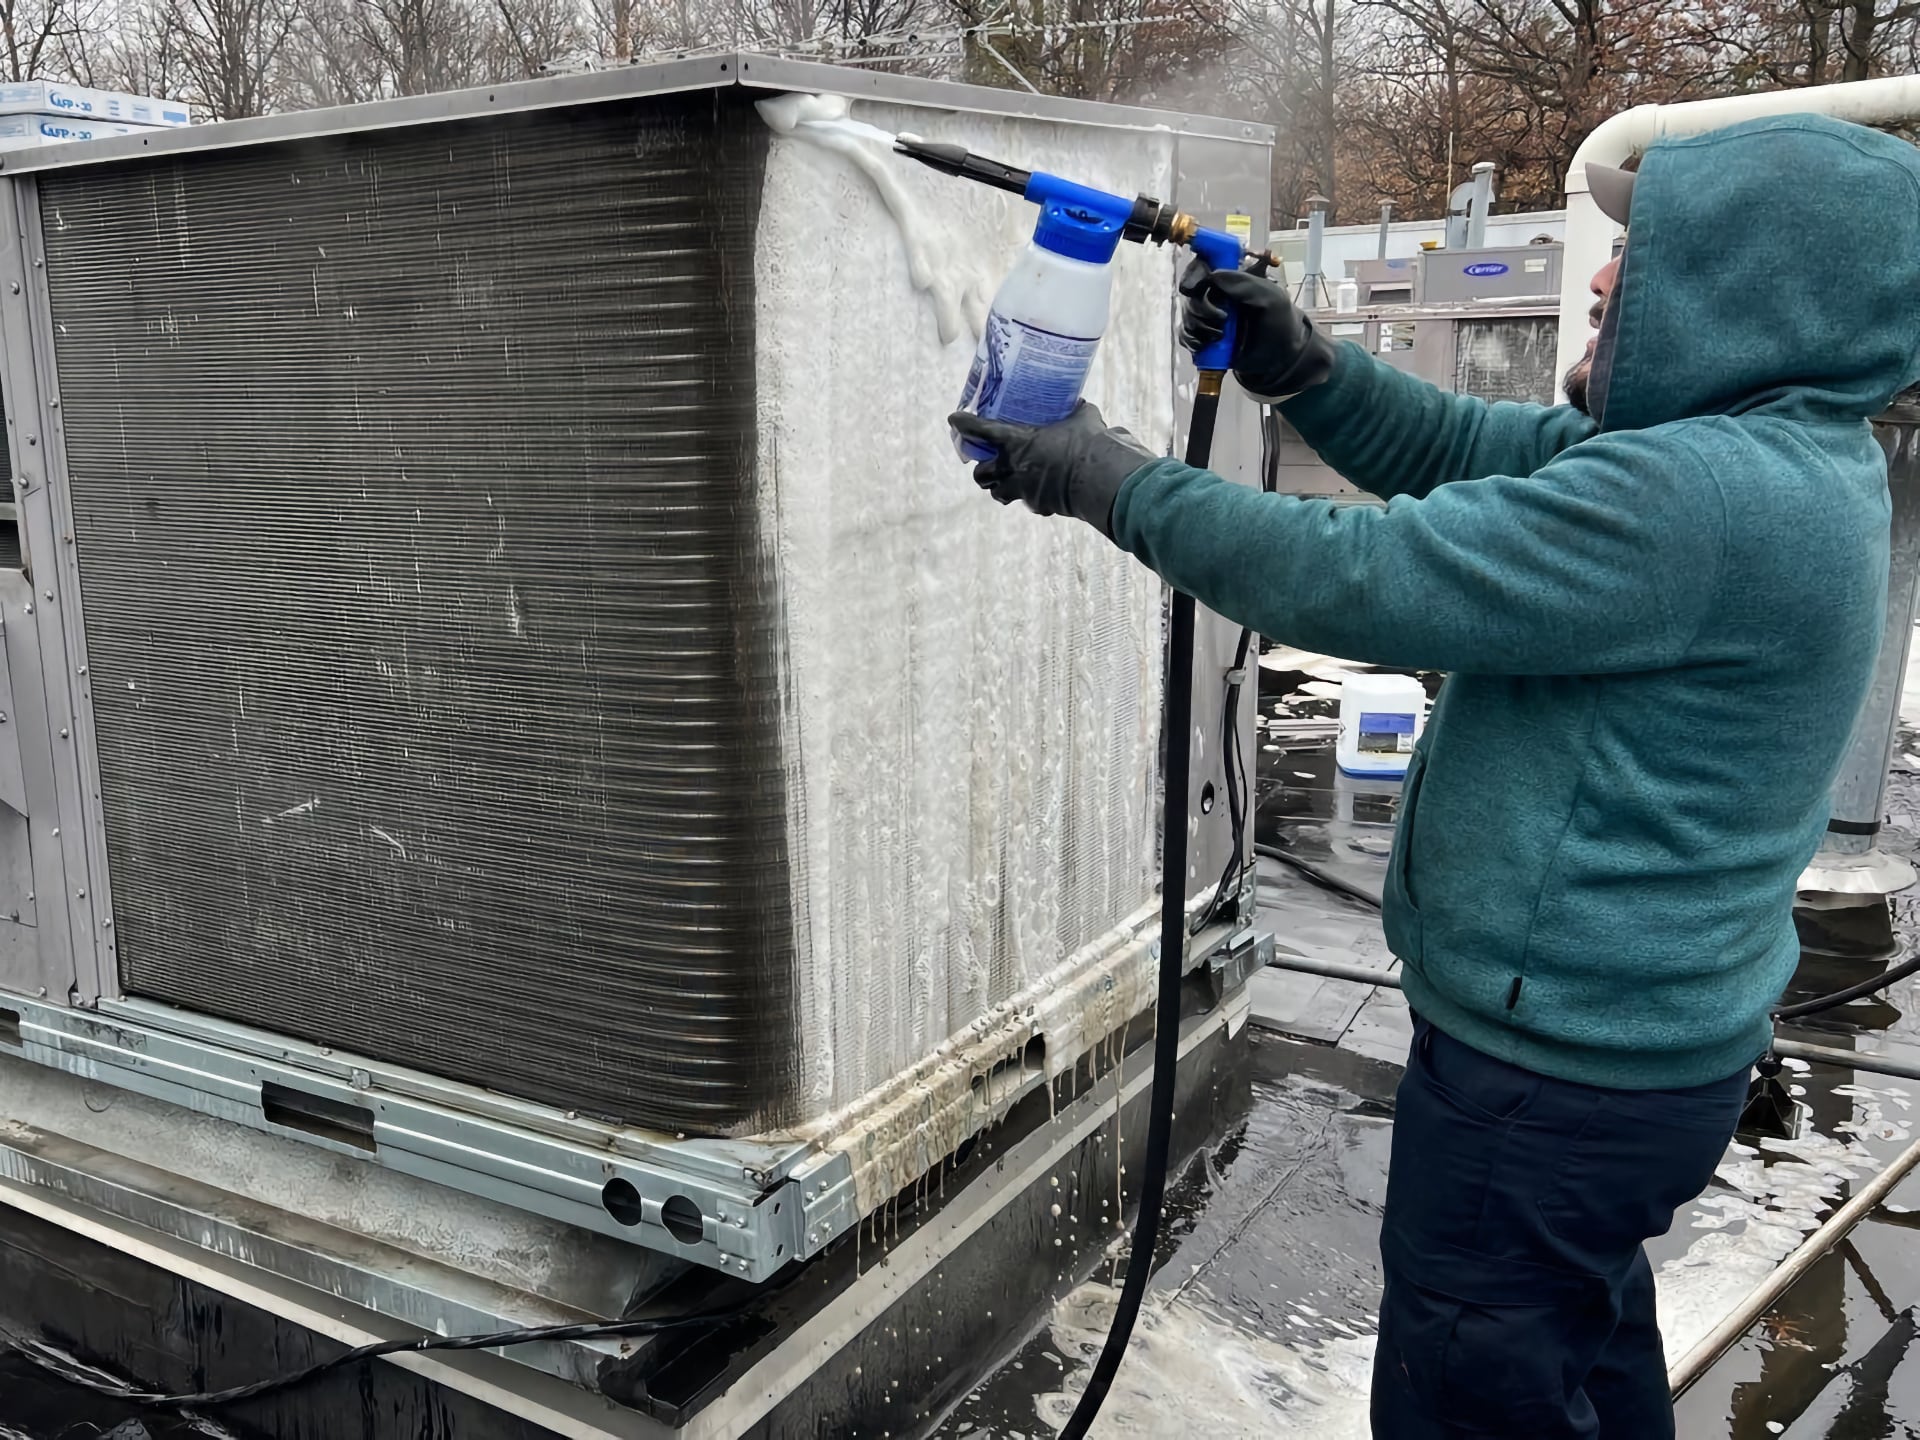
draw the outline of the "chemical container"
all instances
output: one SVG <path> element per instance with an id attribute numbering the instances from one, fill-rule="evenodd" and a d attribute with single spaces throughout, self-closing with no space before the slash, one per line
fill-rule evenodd
<path id="1" fill-rule="evenodd" d="M 959 406 L 985 418 L 1031 425 L 1048 425 L 1066 418 L 1077 407 L 1109 316 L 1112 260 L 1119 228 L 1058 206 L 1043 210 L 1030 245 L 996 292 Z M 956 447 L 965 460 L 977 462 L 993 458 L 993 450 L 956 436 Z"/>
<path id="2" fill-rule="evenodd" d="M 1426 693 L 1419 681 L 1406 675 L 1355 675 L 1342 682 L 1336 764 L 1346 774 L 1395 777 L 1405 775 L 1411 753 L 1425 723 Z"/>

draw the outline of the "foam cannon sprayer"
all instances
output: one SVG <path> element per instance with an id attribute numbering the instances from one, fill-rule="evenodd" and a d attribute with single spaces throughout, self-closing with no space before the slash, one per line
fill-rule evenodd
<path id="1" fill-rule="evenodd" d="M 1075 409 L 1106 321 L 1110 262 L 1121 240 L 1188 247 L 1215 269 L 1243 267 L 1249 254 L 1237 235 L 1201 226 L 1195 218 L 1145 194 L 1130 198 L 975 155 L 960 147 L 901 135 L 894 149 L 939 171 L 1021 195 L 1041 207 L 1031 248 L 996 296 L 962 400 L 962 409 L 1016 423 L 1044 425 L 1063 419 Z M 1152 1081 L 1144 1170 L 1127 1274 L 1111 1330 L 1072 1416 L 1060 1433 L 1064 1440 L 1082 1440 L 1097 1415 L 1126 1350 L 1149 1281 L 1171 1153 L 1182 987 L 1188 928 L 1186 890 L 1195 618 L 1194 598 L 1175 591 L 1170 609 L 1166 675 L 1166 762 L 1161 926 Z M 1224 373 L 1232 361 L 1237 326 L 1230 309 L 1223 335 L 1194 355 L 1198 377 L 1185 458 L 1195 468 L 1208 467 Z M 1265 252 L 1254 255 L 1251 269 L 1262 274 L 1277 261 Z M 960 453 L 978 462 L 992 455 L 964 442 Z"/>

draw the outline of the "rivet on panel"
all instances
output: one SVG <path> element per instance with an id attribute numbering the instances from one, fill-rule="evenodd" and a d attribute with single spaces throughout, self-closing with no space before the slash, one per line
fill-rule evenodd
<path id="1" fill-rule="evenodd" d="M 60 733 L 62 739 L 65 739 L 69 738 L 70 732 L 68 728 L 63 728 Z"/>
<path id="2" fill-rule="evenodd" d="M 12 282 L 10 286 L 11 293 L 17 295 L 21 293 L 21 287 L 18 282 Z"/>
<path id="3" fill-rule="evenodd" d="M 83 888 L 76 891 L 76 898 L 85 899 L 87 893 L 85 889 Z"/>
<path id="4" fill-rule="evenodd" d="M 60 828 L 56 827 L 50 831 L 52 836 L 57 837 L 61 834 Z"/>

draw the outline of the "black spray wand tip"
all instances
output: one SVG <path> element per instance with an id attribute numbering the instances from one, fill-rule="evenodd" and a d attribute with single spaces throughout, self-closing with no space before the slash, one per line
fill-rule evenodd
<path id="1" fill-rule="evenodd" d="M 972 153 L 957 145 L 924 141 L 910 134 L 896 137 L 895 150 L 946 174 L 968 179 L 1024 195 L 1032 173 Z"/>

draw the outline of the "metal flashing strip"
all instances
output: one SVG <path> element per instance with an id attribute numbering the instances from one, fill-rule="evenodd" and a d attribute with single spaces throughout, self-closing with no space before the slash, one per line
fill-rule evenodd
<path id="1" fill-rule="evenodd" d="M 594 1321 L 599 1317 L 268 1204 L 261 1204 L 30 1125 L 0 1130 L 0 1181 L 27 1187 L 49 1202 L 80 1205 L 117 1223 L 140 1228 L 296 1284 L 308 1285 L 391 1319 L 437 1334 L 472 1334 Z M 598 1369 L 607 1359 L 629 1356 L 640 1341 L 605 1339 L 516 1346 L 512 1358 L 578 1387 L 596 1388 Z"/>
<path id="2" fill-rule="evenodd" d="M 1095 102 L 1055 98 L 962 83 L 873 73 L 856 68 L 739 52 L 360 104 L 26 150 L 0 155 L 0 174 L 11 175 L 207 150 L 305 140 L 325 136 L 592 104 L 672 92 L 739 86 L 756 89 L 822 92 L 903 105 L 1135 130 L 1160 130 L 1270 146 L 1274 128 L 1263 124 Z"/>
<path id="3" fill-rule="evenodd" d="M 68 1198 L 0 1177 L 0 1203 L 349 1347 L 415 1337 L 418 1329 L 308 1285 L 291 1281 L 194 1243 L 152 1231 Z M 472 1352 L 400 1353 L 383 1358 L 439 1385 L 536 1424 L 570 1440 L 650 1440 L 679 1433 L 647 1417 L 496 1354 Z"/>
<path id="4" fill-rule="evenodd" d="M 30 180 L 14 187 L 20 244 L 6 269 L 26 291 L 27 342 L 38 387 L 38 414 L 27 418 L 34 428 L 25 436 L 28 461 L 19 478 L 24 501 L 39 517 L 32 531 L 40 560 L 32 578 L 39 589 L 39 628 L 47 718 L 58 737 L 53 754 L 59 814 L 69 819 L 64 827 L 49 815 L 50 835 L 60 835 L 69 929 L 82 1001 L 119 993 L 107 859 L 107 838 L 98 803 L 101 789 L 91 696 L 90 669 L 74 534 L 65 421 L 55 353 L 55 335 L 38 183 Z M 27 490 L 29 477 L 37 468 L 41 482 L 37 497 Z"/>

